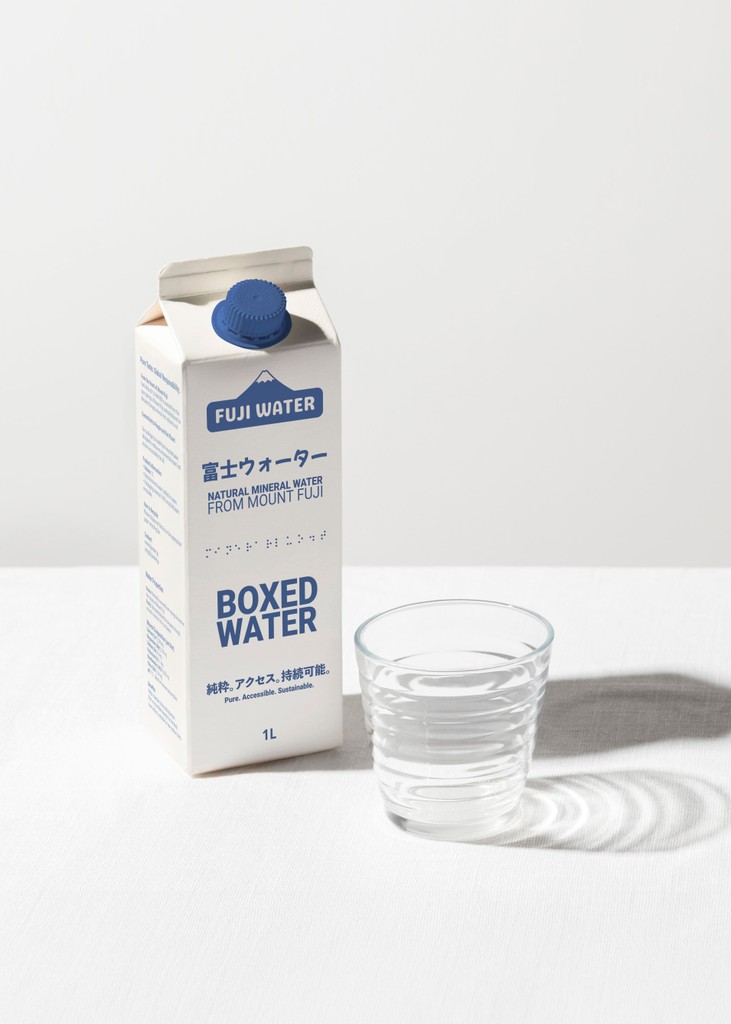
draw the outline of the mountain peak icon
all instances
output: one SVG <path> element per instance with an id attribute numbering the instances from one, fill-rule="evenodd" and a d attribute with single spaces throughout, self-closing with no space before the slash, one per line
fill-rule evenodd
<path id="1" fill-rule="evenodd" d="M 295 393 L 268 370 L 262 370 L 238 399 L 257 401 L 273 401 L 289 397 Z"/>

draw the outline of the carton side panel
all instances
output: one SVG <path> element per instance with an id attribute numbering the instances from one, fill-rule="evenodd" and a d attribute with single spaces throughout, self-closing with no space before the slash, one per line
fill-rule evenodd
<path id="1" fill-rule="evenodd" d="M 137 327 L 135 338 L 138 475 L 138 514 L 142 647 L 143 715 L 145 722 L 162 745 L 184 768 L 188 768 L 188 723 L 186 676 L 188 635 L 185 581 L 185 508 L 183 368 L 177 355 L 177 347 L 169 327 L 162 325 Z"/>

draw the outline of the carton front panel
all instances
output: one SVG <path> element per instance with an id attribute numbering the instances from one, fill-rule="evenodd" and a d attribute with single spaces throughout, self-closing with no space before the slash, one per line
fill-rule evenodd
<path id="1" fill-rule="evenodd" d="M 280 350 L 234 353 L 231 359 L 190 364 L 186 371 L 186 508 L 188 527 L 186 558 L 190 630 L 189 693 L 192 771 L 201 772 L 237 764 L 279 758 L 335 746 L 342 741 L 341 655 L 340 394 L 339 349 L 330 342 L 319 342 Z"/>

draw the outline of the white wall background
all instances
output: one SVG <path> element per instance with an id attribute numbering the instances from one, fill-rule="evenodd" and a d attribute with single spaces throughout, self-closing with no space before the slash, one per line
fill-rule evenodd
<path id="1" fill-rule="evenodd" d="M 2 94 L 2 347 L 0 563 L 126 563 L 136 559 L 135 522 L 132 324 L 154 295 L 156 269 L 169 260 L 301 243 L 315 247 L 316 277 L 344 344 L 346 561 L 354 563 L 730 564 L 729 371 L 731 6 L 725 0 L 442 2 L 180 2 L 45 2 L 14 6 L 0 40 L 6 84 Z"/>

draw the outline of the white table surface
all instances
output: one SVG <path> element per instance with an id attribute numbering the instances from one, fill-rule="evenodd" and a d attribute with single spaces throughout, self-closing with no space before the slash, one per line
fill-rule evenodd
<path id="1" fill-rule="evenodd" d="M 731 1017 L 731 772 L 731 570 L 431 569 L 351 569 L 345 571 L 345 746 L 332 752 L 190 780 L 155 744 L 139 723 L 137 577 L 132 568 L 0 571 L 2 706 L 0 710 L 0 886 L 0 1020 L 10 1022 L 248 1022 L 252 1024 L 484 1022 L 586 1024 L 728 1022 Z M 474 845 L 423 841 L 400 832 L 383 815 L 361 719 L 350 635 L 365 616 L 395 603 L 441 596 L 480 596 L 522 603 L 549 616 L 558 634 L 522 826 L 498 840 Z"/>

